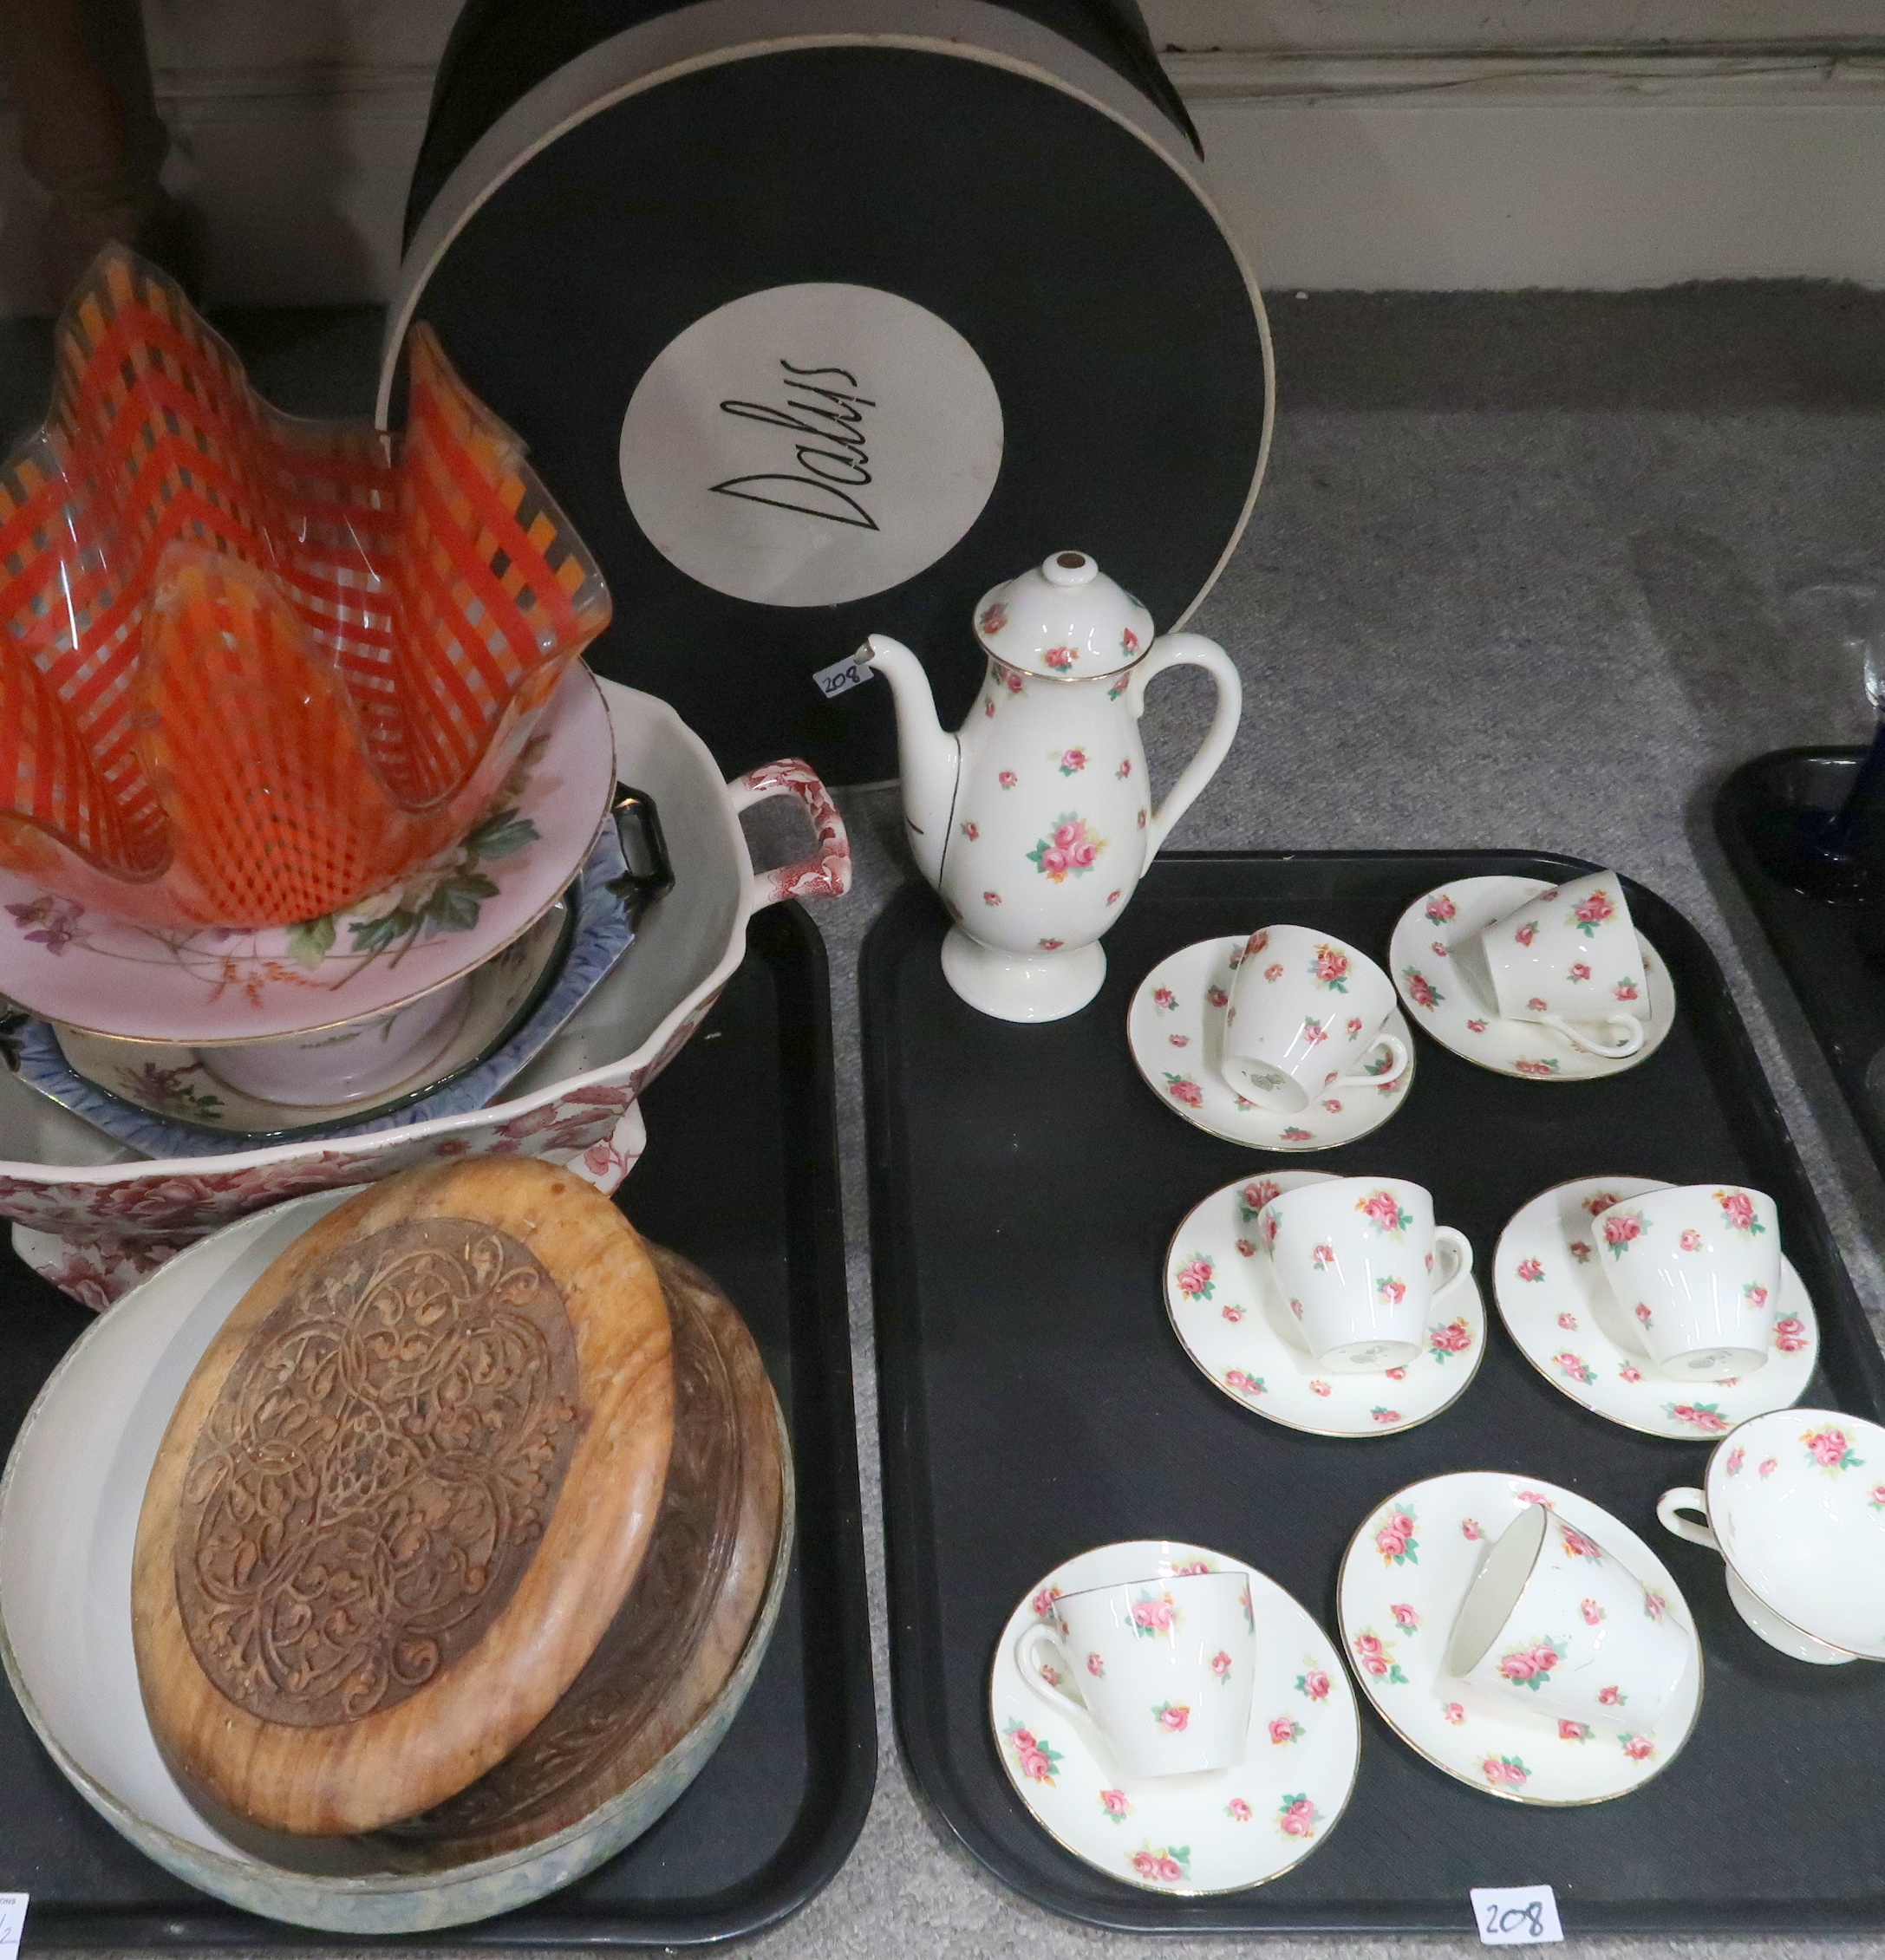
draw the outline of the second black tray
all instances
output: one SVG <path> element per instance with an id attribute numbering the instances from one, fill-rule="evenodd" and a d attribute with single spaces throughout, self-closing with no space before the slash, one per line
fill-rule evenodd
<path id="1" fill-rule="evenodd" d="M 876 1748 L 834 1127 L 826 973 L 822 941 L 800 907 L 789 903 L 757 915 L 749 929 L 748 954 L 699 1034 L 642 1098 L 651 1144 L 620 1194 L 637 1228 L 702 1266 L 739 1305 L 761 1349 L 792 1434 L 798 1485 L 796 1553 L 773 1642 L 744 1705 L 697 1779 L 651 1830 L 584 1880 L 518 1912 L 428 1937 L 355 1938 L 277 1924 L 209 1898 L 164 1872 L 119 1836 L 62 1778 L 0 1681 L 0 1890 L 31 1893 L 23 1951 L 56 1947 L 170 1950 L 511 1949 L 692 1944 L 753 1933 L 790 1914 L 831 1879 L 855 1843 L 874 1787 Z M 8 1447 L 42 1379 L 92 1316 L 0 1251 L 0 1449 Z"/>
<path id="2" fill-rule="evenodd" d="M 1190 1127 L 1143 1086 L 1125 1039 L 1131 993 L 1156 960 L 1192 941 L 1286 920 L 1330 930 L 1383 960 L 1393 921 L 1416 895 L 1453 877 L 1499 871 L 1559 880 L 1590 867 L 1533 853 L 1171 856 L 1158 861 L 1106 942 L 1111 973 L 1097 1002 L 1068 1021 L 1029 1028 L 980 1017 L 949 992 L 936 960 L 945 920 L 926 889 L 900 895 L 866 943 L 863 990 L 895 1703 L 901 1740 L 921 1786 L 952 1830 L 995 1873 L 1036 1902 L 1099 1926 L 1164 1931 L 1469 1931 L 1471 1886 L 1553 1883 L 1568 1933 L 1846 1931 L 1885 1926 L 1885 1667 L 1814 1668 L 1784 1659 L 1747 1631 L 1725 1599 L 1719 1560 L 1660 1531 L 1653 1507 L 1665 1488 L 1698 1481 L 1706 1448 L 1637 1435 L 1588 1414 L 1541 1378 L 1497 1327 L 1477 1381 L 1440 1418 L 1406 1434 L 1338 1442 L 1285 1430 L 1235 1406 L 1190 1364 L 1168 1327 L 1160 1279 L 1169 1237 L 1200 1197 L 1263 1164 L 1404 1175 L 1433 1190 L 1438 1216 L 1471 1235 L 1491 1313 L 1490 1255 L 1510 1214 L 1549 1185 L 1598 1174 L 1747 1182 L 1770 1192 L 1822 1323 L 1822 1366 L 1807 1399 L 1885 1415 L 1885 1370 L 1714 961 L 1693 927 L 1649 892 L 1628 886 L 1634 916 L 1667 961 L 1681 1005 L 1675 1029 L 1647 1063 L 1600 1083 L 1536 1084 L 1484 1072 L 1420 1037 L 1416 1084 L 1400 1112 L 1369 1138 L 1307 1158 L 1259 1157 Z M 1364 1705 L 1362 1765 L 1351 1807 L 1322 1848 L 1271 1885 L 1204 1899 L 1153 1896 L 1064 1854 L 1021 1809 L 998 1761 L 985 1711 L 994 1644 L 1015 1601 L 1060 1560 L 1109 1540 L 1171 1536 L 1249 1559 L 1333 1628 L 1336 1567 L 1351 1534 L 1379 1499 L 1412 1480 L 1461 1468 L 1530 1472 L 1588 1494 L 1653 1542 L 1688 1598 L 1706 1646 L 1708 1680 L 1698 1730 L 1670 1768 L 1630 1798 L 1579 1810 L 1520 1807 L 1469 1789 L 1413 1755 Z"/>
<path id="3" fill-rule="evenodd" d="M 1732 870 L 1759 919 L 1875 1157 L 1885 1172 L 1885 969 L 1867 958 L 1854 935 L 1861 915 L 1853 908 L 1830 905 L 1803 895 L 1771 874 L 1764 856 L 1774 835 L 1804 812 L 1837 809 L 1856 777 L 1864 750 L 1796 748 L 1761 755 L 1739 766 L 1724 785 L 1715 803 L 1716 828 Z M 1867 908 L 1875 917 L 1885 912 L 1883 899 Z"/>

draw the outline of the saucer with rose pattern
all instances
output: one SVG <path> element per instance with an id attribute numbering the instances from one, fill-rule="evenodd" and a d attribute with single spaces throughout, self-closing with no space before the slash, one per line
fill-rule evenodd
<path id="1" fill-rule="evenodd" d="M 1380 1504 L 1358 1530 L 1344 1557 L 1338 1581 L 1338 1609 L 1346 1658 L 1379 1715 L 1414 1752 L 1464 1783 L 1503 1799 L 1545 1806 L 1586 1806 L 1627 1794 L 1652 1780 L 1678 1755 L 1693 1730 L 1701 1700 L 1704 1664 L 1692 1616 L 1672 1576 L 1647 1545 L 1618 1519 L 1582 1496 L 1542 1480 L 1500 1473 L 1467 1471 L 1439 1475 L 1407 1487 Z M 1444 1670 L 1444 1656 L 1455 1620 L 1487 1548 L 1532 1503 L 1543 1503 L 1610 1553 L 1644 1587 L 1653 1608 L 1673 1619 L 1687 1634 L 1691 1659 L 1654 1729 L 1638 1729 L 1621 1703 L 1614 1724 L 1569 1721 L 1479 1700 Z"/>
<path id="2" fill-rule="evenodd" d="M 1176 1113 L 1216 1136 L 1252 1149 L 1282 1153 L 1328 1149 L 1372 1133 L 1399 1110 L 1410 1091 L 1415 1072 L 1414 1048 L 1406 1019 L 1398 1010 L 1388 1017 L 1381 1032 L 1399 1038 L 1410 1057 L 1407 1068 L 1391 1086 L 1344 1089 L 1292 1116 L 1260 1107 L 1234 1091 L 1220 1071 L 1222 1013 L 1247 934 L 1197 942 L 1164 959 L 1139 984 L 1128 1013 L 1128 1039 L 1135 1063 L 1146 1083 Z"/>
<path id="3" fill-rule="evenodd" d="M 1791 1262 L 1783 1259 L 1780 1298 L 1768 1307 L 1768 1363 L 1751 1374 L 1723 1382 L 1680 1383 L 1660 1371 L 1616 1300 L 1601 1269 L 1601 1215 L 1615 1201 L 1670 1188 L 1665 1181 L 1638 1178 L 1586 1178 L 1550 1188 L 1523 1206 L 1505 1227 L 1494 1256 L 1493 1281 L 1498 1312 L 1517 1345 L 1538 1371 L 1564 1393 L 1600 1416 L 1644 1433 L 1680 1440 L 1710 1439 L 1754 1416 L 1793 1405 L 1806 1393 L 1819 1353 L 1817 1317 L 1803 1283 Z"/>
<path id="4" fill-rule="evenodd" d="M 1254 1236 L 1256 1214 L 1275 1195 L 1330 1179 L 1329 1173 L 1285 1170 L 1240 1180 L 1207 1196 L 1182 1221 L 1167 1253 L 1164 1282 L 1168 1313 L 1179 1340 L 1201 1371 L 1233 1401 L 1288 1428 L 1327 1436 L 1360 1437 L 1395 1434 L 1432 1418 L 1454 1402 L 1472 1381 L 1485 1349 L 1485 1312 L 1472 1276 L 1464 1275 L 1434 1304 L 1421 1353 L 1406 1366 L 1376 1373 L 1321 1376 L 1276 1293 Z"/>
<path id="5" fill-rule="evenodd" d="M 1388 966 L 1397 990 L 1415 1024 L 1463 1058 L 1501 1074 L 1543 1082 L 1601 1079 L 1638 1066 L 1657 1051 L 1673 1024 L 1677 1006 L 1670 972 L 1647 939 L 1637 934 L 1647 988 L 1642 1048 L 1622 1058 L 1590 1054 L 1556 1030 L 1542 1024 L 1503 1018 L 1498 1013 L 1477 940 L 1484 928 L 1551 888 L 1545 881 L 1500 875 L 1459 878 L 1422 895 L 1402 914 L 1391 938 Z"/>
<path id="6" fill-rule="evenodd" d="M 1355 1700 L 1332 1642 L 1309 1613 L 1275 1583 L 1236 1559 L 1187 1544 L 1143 1540 L 1108 1545 L 1079 1553 L 1048 1573 L 1018 1605 L 1001 1632 L 990 1676 L 989 1713 L 996 1752 L 1019 1797 L 1034 1819 L 1067 1852 L 1112 1877 L 1154 1892 L 1196 1897 L 1253 1887 L 1288 1872 L 1327 1840 L 1342 1815 L 1357 1774 L 1360 1742 Z M 1062 1711 L 1028 1685 L 1014 1657 L 1020 1637 L 1032 1625 L 1052 1622 L 1057 1597 L 1086 1589 L 1195 1572 L 1248 1571 L 1258 1667 L 1244 1761 L 1237 1767 L 1182 1775 L 1131 1779 L 1119 1775 L 1097 1729 Z"/>

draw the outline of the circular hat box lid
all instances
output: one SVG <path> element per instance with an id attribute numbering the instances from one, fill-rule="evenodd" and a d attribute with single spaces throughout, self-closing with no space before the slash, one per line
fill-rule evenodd
<path id="1" fill-rule="evenodd" d="M 205 1353 L 178 1401 L 147 1484 L 137 1531 L 132 1600 L 138 1674 L 154 1735 L 176 1775 L 200 1800 L 271 1830 L 320 1836 L 372 1831 L 444 1801 L 503 1759 L 551 1710 L 593 1654 L 637 1575 L 663 1496 L 675 1422 L 670 1324 L 659 1279 L 635 1230 L 607 1199 L 569 1172 L 533 1160 L 490 1158 L 408 1173 L 374 1186 L 318 1221 L 255 1281 Z"/>
<path id="2" fill-rule="evenodd" d="M 518 432 L 612 587 L 615 622 L 589 655 L 597 671 L 668 699 L 731 772 L 797 752 L 833 783 L 885 780 L 897 772 L 889 688 L 845 687 L 842 669 L 868 632 L 891 633 L 922 653 L 949 726 L 967 712 L 984 667 L 971 617 L 980 595 L 1061 549 L 1088 552 L 1170 631 L 1200 602 L 1237 541 L 1262 478 L 1274 397 L 1268 329 L 1251 275 L 1202 186 L 1190 127 L 1128 0 L 471 0 L 446 55 L 408 208 L 408 242 L 388 320 L 379 414 L 397 420 L 401 348 L 413 322 L 428 320 L 470 387 Z"/>

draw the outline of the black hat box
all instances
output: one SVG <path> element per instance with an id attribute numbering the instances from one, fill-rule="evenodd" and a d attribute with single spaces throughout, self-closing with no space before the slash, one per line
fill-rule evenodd
<path id="1" fill-rule="evenodd" d="M 923 655 L 948 726 L 967 711 L 983 667 L 969 621 L 982 592 L 1059 548 L 1088 550 L 1171 630 L 1196 608 L 1236 543 L 1260 483 L 1274 403 L 1269 332 L 1254 280 L 1199 180 L 1195 133 L 1130 0 L 470 0 L 447 45 L 414 181 L 380 389 L 382 422 L 398 410 L 399 351 L 412 322 L 429 320 L 471 387 L 512 427 L 604 570 L 616 602 L 614 624 L 590 655 L 597 670 L 668 699 L 732 772 L 799 752 L 835 784 L 884 780 L 897 768 L 888 688 L 827 693 L 828 678 L 871 630 L 895 635 Z"/>

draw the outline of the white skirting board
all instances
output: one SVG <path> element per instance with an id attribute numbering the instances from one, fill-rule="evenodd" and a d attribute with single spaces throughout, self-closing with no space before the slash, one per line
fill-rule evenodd
<path id="1" fill-rule="evenodd" d="M 1885 286 L 1885 226 L 1879 223 L 1878 186 L 1885 183 L 1885 57 L 1702 49 L 1653 55 L 1440 53 L 1304 56 L 1229 51 L 1167 56 L 1206 142 L 1210 180 L 1266 289 L 1621 289 L 1707 278 L 1828 277 Z M 392 286 L 407 180 L 424 124 L 431 75 L 421 62 L 160 72 L 160 99 L 178 140 L 169 175 L 208 217 L 212 301 L 238 304 L 329 303 L 384 299 Z M 20 172 L 11 114 L 0 110 L 0 316 L 44 309 L 35 266 L 39 202 Z"/>

